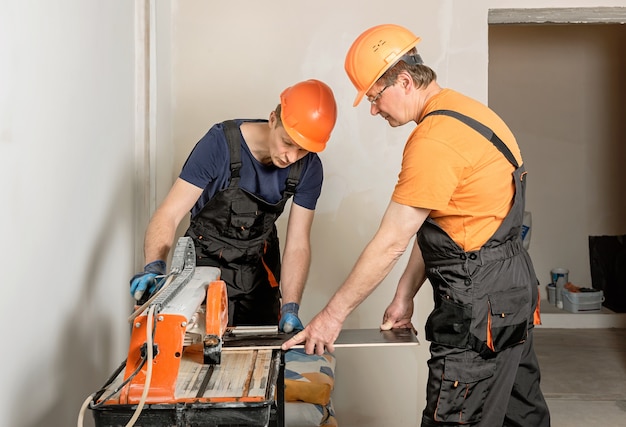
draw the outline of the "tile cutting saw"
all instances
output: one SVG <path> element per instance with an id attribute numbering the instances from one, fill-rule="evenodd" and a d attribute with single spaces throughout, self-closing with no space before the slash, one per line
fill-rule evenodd
<path id="1" fill-rule="evenodd" d="M 246 425 L 268 425 L 269 419 L 278 419 L 276 402 L 282 397 L 282 388 L 277 386 L 282 378 L 280 351 L 270 348 L 247 348 L 234 345 L 227 349 L 223 346 L 225 335 L 279 334 L 276 326 L 228 328 L 228 302 L 226 284 L 220 278 L 220 268 L 196 266 L 195 248 L 191 238 L 183 237 L 178 240 L 172 259 L 172 267 L 159 291 L 133 312 L 129 319 L 132 329 L 127 358 L 89 402 L 97 426 L 200 426 L 242 423 Z M 280 341 L 288 339 L 291 335 L 285 335 Z"/>

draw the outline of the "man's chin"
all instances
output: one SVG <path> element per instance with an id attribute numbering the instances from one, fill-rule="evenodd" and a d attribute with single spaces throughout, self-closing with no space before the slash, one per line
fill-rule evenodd
<path id="1" fill-rule="evenodd" d="M 388 116 L 389 117 L 384 117 L 384 118 L 388 123 L 391 127 L 396 127 L 400 125 L 397 121 L 393 120 L 394 119 Z"/>

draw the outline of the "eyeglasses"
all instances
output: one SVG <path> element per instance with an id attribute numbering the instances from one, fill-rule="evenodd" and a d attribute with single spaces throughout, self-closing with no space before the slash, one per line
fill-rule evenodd
<path id="1" fill-rule="evenodd" d="M 376 105 L 377 101 L 379 100 L 383 93 L 388 87 L 393 86 L 393 84 L 388 84 L 379 92 L 374 96 L 372 97 L 368 97 L 367 99 L 372 105 Z"/>

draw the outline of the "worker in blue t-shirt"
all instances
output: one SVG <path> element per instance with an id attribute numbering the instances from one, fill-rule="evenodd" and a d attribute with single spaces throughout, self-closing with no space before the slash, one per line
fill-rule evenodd
<path id="1" fill-rule="evenodd" d="M 332 90 L 320 80 L 306 80 L 285 89 L 280 96 L 280 103 L 267 120 L 230 120 L 214 125 L 192 150 L 171 190 L 152 217 L 146 231 L 144 244 L 145 268 L 130 280 L 130 293 L 139 301 L 154 293 L 160 285 L 160 279 L 166 272 L 166 260 L 171 248 L 178 225 L 187 213 L 191 212 L 190 225 L 185 234 L 193 239 L 196 251 L 196 265 L 218 267 L 227 286 L 229 303 L 229 326 L 279 324 L 280 329 L 286 332 L 303 328 L 298 312 L 310 264 L 310 234 L 316 203 L 321 191 L 323 176 L 322 164 L 317 154 L 325 148 L 336 121 L 336 104 Z M 282 264 L 275 223 L 292 195 L 293 201 L 289 216 Z"/>

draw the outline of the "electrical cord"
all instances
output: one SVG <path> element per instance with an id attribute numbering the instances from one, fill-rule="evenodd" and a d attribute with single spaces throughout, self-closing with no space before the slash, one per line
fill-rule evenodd
<path id="1" fill-rule="evenodd" d="M 79 427 L 83 426 L 84 413 L 91 402 L 99 399 L 106 389 L 126 366 L 126 359 L 104 385 L 100 390 L 89 395 L 83 403 L 80 410 L 77 425 Z M 90 408 L 95 409 L 101 407 L 111 398 L 116 394 L 127 384 L 133 379 L 145 364 L 147 358 L 143 356 L 141 362 L 133 373 L 125 380 L 112 392 L 107 396 L 101 399 L 99 403 L 93 404 Z"/>
<path id="2" fill-rule="evenodd" d="M 141 362 L 134 372 L 125 380 L 113 391 L 109 395 L 104 398 L 100 399 L 100 402 L 92 405 L 92 409 L 98 408 L 102 406 L 111 398 L 116 394 L 127 384 L 133 379 L 142 368 L 145 364 L 147 358 L 143 356 Z M 99 399 L 98 393 L 103 393 L 108 384 L 106 384 L 100 391 L 94 394 L 94 399 Z"/>
<path id="3" fill-rule="evenodd" d="M 92 409 L 98 408 L 116 394 L 137 375 L 146 363 L 148 363 L 146 378 L 142 395 L 139 403 L 132 417 L 126 425 L 126 427 L 132 427 L 138 418 L 143 408 L 149 390 L 152 374 L 152 362 L 154 357 L 153 350 L 153 342 L 156 329 L 156 320 L 154 317 L 154 313 L 156 306 L 152 306 L 149 310 L 147 320 L 146 335 L 147 355 L 142 356 L 141 362 L 132 374 L 125 380 L 112 392 L 106 397 L 100 400 L 100 403 L 92 405 Z M 85 400 L 81 406 L 77 422 L 77 427 L 82 427 L 84 420 L 84 414 L 87 408 L 92 401 L 100 396 L 126 366 L 127 360 L 125 360 L 100 390 L 89 395 Z"/>
<path id="4" fill-rule="evenodd" d="M 83 425 L 84 414 L 89 404 L 95 395 L 97 393 L 94 393 L 87 397 L 81 406 L 79 413 L 79 415 L 77 421 L 77 427 L 82 427 Z"/>
<path id="5" fill-rule="evenodd" d="M 153 327 L 154 313 L 156 306 L 154 305 L 150 307 L 147 318 L 146 327 L 147 360 L 147 368 L 146 377 L 142 394 L 140 401 L 132 417 L 126 425 L 126 427 L 133 427 L 140 414 L 146 401 L 150 386 L 152 374 L 153 360 L 153 337 L 152 333 Z"/>

